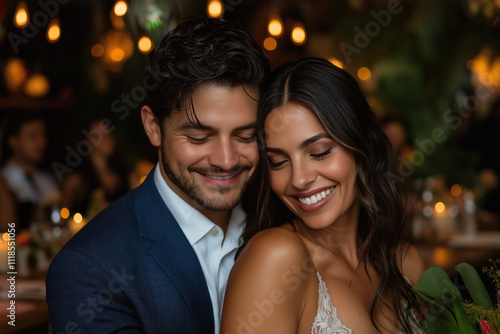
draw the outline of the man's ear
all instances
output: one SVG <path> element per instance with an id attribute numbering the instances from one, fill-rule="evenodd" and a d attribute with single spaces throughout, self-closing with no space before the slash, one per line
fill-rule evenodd
<path id="1" fill-rule="evenodd" d="M 144 128 L 147 135 L 152 145 L 156 147 L 160 147 L 161 143 L 161 132 L 160 125 L 159 121 L 152 111 L 150 107 L 146 105 L 144 105 L 141 110 L 141 116 Z"/>

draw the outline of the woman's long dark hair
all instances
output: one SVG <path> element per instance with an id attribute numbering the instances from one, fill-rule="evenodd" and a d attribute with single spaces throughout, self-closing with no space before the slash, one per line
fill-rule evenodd
<path id="1" fill-rule="evenodd" d="M 367 263 L 371 264 L 380 278 L 371 307 L 371 318 L 375 328 L 374 315 L 376 309 L 385 304 L 383 296 L 391 296 L 393 309 L 405 332 L 412 332 L 405 311 L 400 308 L 405 301 L 409 308 L 418 309 L 417 300 L 400 270 L 402 259 L 398 253 L 403 229 L 404 211 L 402 202 L 403 186 L 398 176 L 392 171 L 393 165 L 391 144 L 379 127 L 372 111 L 354 78 L 346 72 L 323 59 L 315 58 L 307 58 L 294 63 L 288 63 L 276 69 L 263 87 L 257 122 L 260 159 L 258 171 L 243 198 L 242 202 L 248 215 L 244 232 L 242 249 L 257 232 L 289 222 L 294 215 L 271 190 L 269 184 L 269 163 L 264 150 L 265 144 L 265 119 L 272 110 L 289 102 L 299 103 L 313 112 L 325 129 L 339 145 L 354 155 L 356 164 L 356 200 L 361 204 L 358 232 L 361 242 L 359 249 L 360 264 L 367 268 Z"/>

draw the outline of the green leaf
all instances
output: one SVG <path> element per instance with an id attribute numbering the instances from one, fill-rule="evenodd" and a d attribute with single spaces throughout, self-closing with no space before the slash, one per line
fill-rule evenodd
<path id="1" fill-rule="evenodd" d="M 463 334 L 458 327 L 443 319 L 438 319 L 438 320 L 431 318 L 426 318 L 422 324 L 422 328 L 426 334 Z"/>
<path id="2" fill-rule="evenodd" d="M 454 311 L 461 334 L 462 333 L 472 334 L 474 333 L 481 334 L 478 329 L 474 326 L 472 322 L 468 317 L 466 313 L 461 304 L 456 301 L 454 301 Z"/>
<path id="3" fill-rule="evenodd" d="M 449 323 L 453 325 L 458 329 L 458 325 L 456 321 L 454 316 L 451 311 L 447 309 L 443 301 L 435 296 L 422 292 L 414 290 L 414 291 L 428 310 L 427 318 L 432 317 L 430 318 L 436 319 L 440 317 L 446 319 Z"/>
<path id="4" fill-rule="evenodd" d="M 431 266 L 422 274 L 419 280 L 414 287 L 414 290 L 426 293 L 432 296 L 435 296 L 443 302 L 449 310 L 453 310 L 453 301 L 456 300 L 463 304 L 463 299 L 460 292 L 450 279 L 446 273 L 441 267 L 435 266 Z"/>
<path id="5" fill-rule="evenodd" d="M 476 305 L 481 306 L 487 309 L 494 308 L 488 293 L 482 281 L 474 267 L 466 263 L 461 263 L 455 266 L 455 270 L 459 272 L 473 300 Z"/>

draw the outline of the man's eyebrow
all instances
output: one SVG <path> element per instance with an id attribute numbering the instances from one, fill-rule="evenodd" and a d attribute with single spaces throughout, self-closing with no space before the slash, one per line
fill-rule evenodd
<path id="1" fill-rule="evenodd" d="M 190 122 L 187 122 L 181 125 L 177 128 L 181 131 L 186 130 L 191 130 L 212 131 L 217 131 L 217 129 L 211 126 L 205 125 L 201 123 L 198 125 L 199 124 L 194 124 Z M 236 131 L 240 131 L 250 129 L 255 129 L 256 127 L 256 122 L 252 122 L 245 125 L 243 125 L 233 130 Z"/>
<path id="2" fill-rule="evenodd" d="M 255 129 L 256 127 L 256 122 L 252 122 L 250 123 L 249 123 L 245 125 L 239 127 L 234 130 L 234 131 L 238 131 L 250 129 Z"/>
<path id="3" fill-rule="evenodd" d="M 182 131 L 189 130 L 211 131 L 212 131 L 216 130 L 214 128 L 200 123 L 198 124 L 194 124 L 190 122 L 186 122 L 178 127 L 178 130 Z"/>

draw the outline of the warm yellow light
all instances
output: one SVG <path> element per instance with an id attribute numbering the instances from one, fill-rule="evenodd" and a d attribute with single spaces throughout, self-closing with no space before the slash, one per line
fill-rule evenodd
<path id="1" fill-rule="evenodd" d="M 34 74 L 29 77 L 24 86 L 24 91 L 28 96 L 36 98 L 42 97 L 48 94 L 50 88 L 50 84 L 48 78 L 41 74 Z"/>
<path id="2" fill-rule="evenodd" d="M 478 74 L 487 73 L 489 70 L 490 65 L 490 61 L 489 56 L 488 56 L 484 54 L 480 54 L 475 57 L 475 58 L 471 60 L 470 69 L 476 73 Z"/>
<path id="3" fill-rule="evenodd" d="M 302 26 L 298 25 L 294 27 L 291 34 L 291 39 L 294 44 L 299 45 L 303 45 L 305 42 L 307 38 L 306 32 L 304 28 Z"/>
<path id="4" fill-rule="evenodd" d="M 121 0 L 119 1 L 117 1 L 114 7 L 114 11 L 115 15 L 120 16 L 122 16 L 126 14 L 128 10 L 128 6 L 126 2 Z"/>
<path id="5" fill-rule="evenodd" d="M 145 53 L 151 50 L 152 46 L 152 42 L 150 38 L 145 36 L 144 36 L 140 38 L 138 42 L 138 47 L 140 51 Z"/>
<path id="6" fill-rule="evenodd" d="M 371 75 L 371 71 L 366 67 L 362 67 L 358 69 L 357 74 L 358 78 L 361 80 L 365 81 L 370 79 Z"/>
<path id="7" fill-rule="evenodd" d="M 91 52 L 92 56 L 97 57 L 101 57 L 104 53 L 104 49 L 103 45 L 99 44 L 95 44 L 91 49 Z"/>
<path id="8" fill-rule="evenodd" d="M 491 67 L 490 72 L 492 76 L 492 83 L 496 85 L 498 85 L 500 82 L 500 57 L 497 57 L 494 61 Z"/>
<path id="9" fill-rule="evenodd" d="M 28 75 L 25 64 L 21 59 L 17 58 L 12 58 L 8 60 L 6 65 L 4 69 L 4 78 L 6 82 L 7 88 L 12 92 L 19 92 L 22 88 L 23 85 Z"/>
<path id="10" fill-rule="evenodd" d="M 329 62 L 338 67 L 342 69 L 344 68 L 344 66 L 342 62 L 336 58 L 335 57 L 331 57 L 327 60 L 329 60 Z"/>
<path id="11" fill-rule="evenodd" d="M 214 18 L 218 18 L 222 16 L 223 12 L 223 6 L 220 0 L 213 0 L 209 2 L 207 6 L 207 12 L 210 17 Z"/>
<path id="12" fill-rule="evenodd" d="M 443 213 L 445 209 L 445 204 L 443 202 L 440 202 L 436 203 L 434 208 L 437 213 Z"/>
<path id="13" fill-rule="evenodd" d="M 147 176 L 148 175 L 145 175 L 141 177 L 139 181 L 141 185 L 143 182 L 144 182 Z"/>
<path id="14" fill-rule="evenodd" d="M 2 238 L 4 241 L 8 241 L 9 237 L 8 233 L 6 231 L 4 234 L 3 232 Z"/>
<path id="15" fill-rule="evenodd" d="M 74 217 L 73 215 L 73 221 L 74 219 L 75 223 L 81 223 L 83 220 L 83 218 L 81 214 L 79 213 L 75 213 Z"/>
<path id="16" fill-rule="evenodd" d="M 456 184 L 454 184 L 451 188 L 451 194 L 455 197 L 457 197 L 461 195 L 462 191 L 462 189 L 460 185 Z"/>
<path id="17" fill-rule="evenodd" d="M 277 42 L 275 38 L 271 37 L 267 37 L 264 41 L 263 44 L 264 48 L 269 51 L 271 51 L 275 50 L 277 46 Z"/>
<path id="18" fill-rule="evenodd" d="M 70 215 L 70 211 L 66 208 L 62 208 L 60 211 L 60 215 L 62 219 L 67 219 Z"/>
<path id="19" fill-rule="evenodd" d="M 118 62 L 124 59 L 124 54 L 123 50 L 119 48 L 116 48 L 111 51 L 110 56 L 113 61 Z"/>
<path id="20" fill-rule="evenodd" d="M 49 26 L 47 32 L 47 40 L 52 43 L 54 43 L 58 41 L 60 37 L 60 31 L 59 20 L 57 19 L 53 19 L 49 24 Z"/>
<path id="21" fill-rule="evenodd" d="M 280 37 L 283 31 L 283 27 L 282 22 L 278 19 L 272 19 L 268 24 L 268 31 L 271 36 Z"/>
<path id="22" fill-rule="evenodd" d="M 21 28 L 25 27 L 29 22 L 29 14 L 28 9 L 25 3 L 26 2 L 20 2 L 16 8 L 16 11 L 14 17 L 14 23 L 16 27 Z"/>

